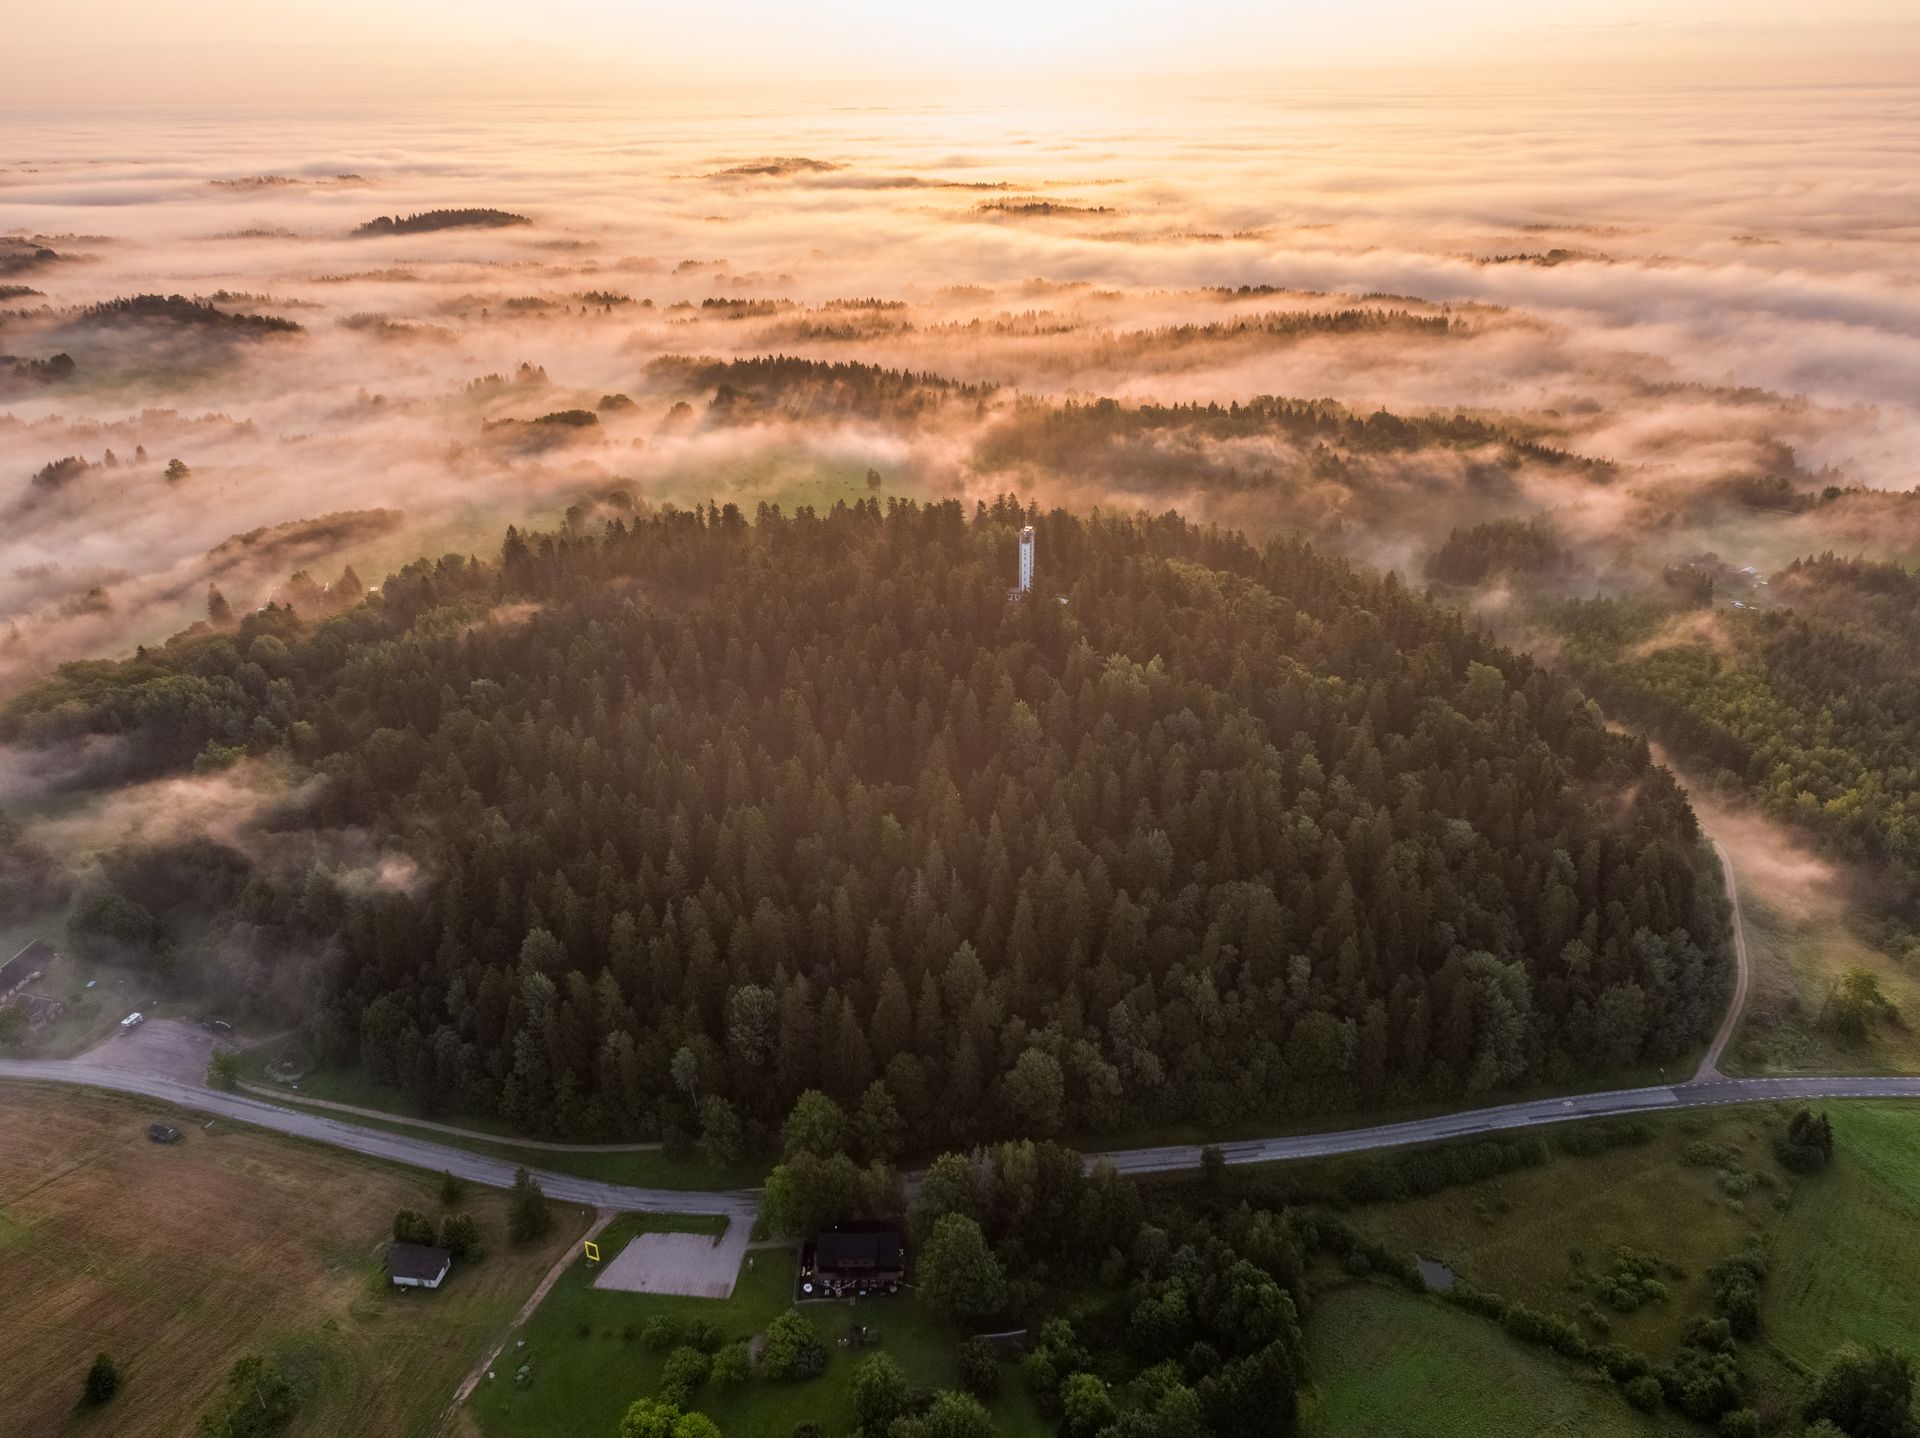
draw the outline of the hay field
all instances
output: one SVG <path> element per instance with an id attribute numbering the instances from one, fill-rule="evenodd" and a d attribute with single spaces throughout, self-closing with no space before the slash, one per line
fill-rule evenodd
<path id="1" fill-rule="evenodd" d="M 291 1433 L 319 1435 L 409 1435 L 424 1432 L 490 1338 L 500 1332 L 558 1254 L 586 1225 L 581 1210 L 556 1207 L 557 1232 L 529 1251 L 506 1242 L 504 1195 L 475 1188 L 462 1206 L 479 1220 L 489 1252 L 480 1264 L 460 1267 L 435 1294 L 399 1294 L 385 1283 L 380 1260 L 394 1210 L 403 1206 L 441 1215 L 435 1177 L 220 1123 L 209 1134 L 199 1120 L 141 1100 L 8 1084 L 0 1089 L 0 1319 L 0 1429 L 16 1438 L 56 1434 L 175 1435 L 192 1430 L 236 1357 L 256 1348 L 275 1354 L 294 1372 L 304 1396 Z M 82 1376 L 95 1351 L 111 1352 L 127 1376 L 120 1395 L 98 1414 L 73 1414 Z M 177 1123 L 186 1137 L 170 1148 L 148 1142 L 144 1128 L 154 1117 Z"/>

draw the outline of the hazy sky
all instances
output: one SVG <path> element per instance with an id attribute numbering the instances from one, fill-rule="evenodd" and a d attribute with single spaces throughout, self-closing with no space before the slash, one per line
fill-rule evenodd
<path id="1" fill-rule="evenodd" d="M 70 105 L 514 97 L 640 98 L 693 91 L 860 104 L 921 96 L 1080 90 L 1122 77 L 1157 79 L 1191 92 L 1219 85 L 1276 85 L 1320 70 L 1473 68 L 1527 78 L 1552 73 L 1763 81 L 1910 79 L 1920 65 L 1920 6 L 1905 0 L 1635 0 L 1041 0 L 704 0 L 697 4 L 593 0 L 344 0 L 67 0 L 17 7 L 0 50 L 0 108 Z"/>

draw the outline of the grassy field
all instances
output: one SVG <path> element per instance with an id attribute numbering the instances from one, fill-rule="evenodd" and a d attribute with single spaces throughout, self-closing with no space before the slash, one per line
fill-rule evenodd
<path id="1" fill-rule="evenodd" d="M 1796 903 L 1785 897 L 1775 900 L 1743 890 L 1743 910 L 1754 973 L 1751 993 L 1728 1055 L 1730 1073 L 1920 1073 L 1920 988 L 1920 966 L 1867 941 L 1849 922 L 1845 909 Z M 1875 1024 L 1862 1042 L 1848 1042 L 1821 1018 L 1830 991 L 1851 969 L 1873 973 L 1883 994 L 1905 1018 Z"/>
<path id="2" fill-rule="evenodd" d="M 1475 1285 L 1579 1322 L 1598 1337 L 1581 1310 L 1591 1302 L 1607 1321 L 1610 1336 L 1663 1360 L 1693 1316 L 1706 1311 L 1703 1272 L 1711 1262 L 1755 1242 L 1767 1252 L 1771 1274 L 1762 1292 L 1762 1333 L 1743 1351 L 1762 1407 L 1790 1411 L 1806 1373 L 1845 1340 L 1886 1342 L 1920 1355 L 1920 1292 L 1910 1279 L 1920 1268 L 1920 1105 L 1883 1101 L 1846 1101 L 1826 1105 L 1837 1139 L 1833 1163 L 1815 1176 L 1791 1177 L 1772 1160 L 1769 1141 L 1787 1110 L 1755 1106 L 1655 1119 L 1653 1141 L 1589 1158 L 1557 1156 L 1549 1164 L 1416 1200 L 1358 1208 L 1351 1217 L 1363 1231 L 1392 1244 L 1443 1260 Z M 1351 1379 L 1342 1353 L 1366 1335 L 1342 1337 L 1344 1306 L 1361 1304 L 1340 1289 L 1310 1311 L 1309 1338 L 1331 1366 L 1324 1378 L 1330 1417 L 1364 1410 L 1367 1364 L 1357 1359 Z M 1607 1269 L 1621 1244 L 1664 1261 L 1671 1295 L 1627 1315 L 1616 1312 L 1581 1289 L 1575 1280 Z M 1493 1325 L 1415 1297 L 1397 1305 L 1382 1345 L 1420 1348 L 1441 1324 L 1476 1326 L 1480 1344 L 1506 1342 Z M 1453 1337 L 1436 1349 L 1444 1371 L 1468 1339 Z M 1690 1144 L 1718 1150 L 1715 1163 L 1689 1162 Z M 1411 1427 L 1376 1430 L 1423 1434 L 1468 1430 Z M 1405 1374 L 1415 1360 L 1406 1357 L 1380 1371 Z M 1376 1431 L 1359 1418 L 1338 1433 Z M 1331 1337 L 1320 1332 L 1332 1314 Z M 1519 1374 L 1512 1385 L 1538 1381 Z"/>
<path id="3" fill-rule="evenodd" d="M 750 1338 L 793 1303 L 793 1255 L 786 1249 L 755 1250 L 730 1299 L 722 1301 L 592 1290 L 588 1265 L 577 1259 L 521 1333 L 525 1349 L 508 1349 L 492 1382 L 483 1382 L 470 1403 L 471 1425 L 492 1438 L 565 1438 L 613 1434 L 628 1404 L 657 1390 L 666 1355 L 644 1347 L 637 1336 L 649 1319 L 662 1315 L 711 1323 L 730 1340 Z M 901 1297 L 804 1306 L 830 1352 L 825 1372 L 813 1380 L 778 1382 L 756 1377 L 737 1389 L 700 1388 L 689 1406 L 714 1418 L 729 1438 L 788 1438 L 797 1422 L 811 1417 L 829 1434 L 852 1430 L 851 1385 L 860 1356 L 838 1346 L 853 1322 L 866 1324 L 917 1385 L 952 1386 L 956 1332 L 909 1297 Z M 1011 1369 L 995 1412 L 1003 1438 L 1041 1438 L 1049 1434 Z M 601 1239 L 606 1260 L 643 1227 L 637 1216 L 622 1216 Z M 510 1363 L 530 1364 L 531 1386 L 516 1388 Z"/>
<path id="4" fill-rule="evenodd" d="M 1591 1157 L 1557 1157 L 1548 1164 L 1420 1199 L 1361 1210 L 1355 1219 L 1366 1231 L 1401 1248 L 1441 1259 L 1477 1286 L 1542 1309 L 1576 1316 L 1588 1297 L 1569 1288 L 1576 1276 L 1606 1270 L 1620 1244 L 1651 1255 L 1683 1271 L 1665 1275 L 1673 1297 L 1624 1316 L 1601 1305 L 1614 1338 L 1660 1355 L 1676 1344 L 1690 1316 L 1704 1305 L 1703 1270 L 1771 1229 L 1790 1186 L 1768 1153 L 1768 1134 L 1784 1120 L 1773 1108 L 1739 1107 L 1659 1120 L 1653 1142 Z M 1699 1141 L 1732 1149 L 1740 1171 L 1765 1175 L 1743 1198 L 1730 1195 L 1717 1167 L 1686 1163 L 1686 1146 Z"/>
<path id="5" fill-rule="evenodd" d="M 1771 1246 L 1773 1269 L 1766 1295 L 1766 1329 L 1771 1346 L 1791 1365 L 1812 1365 L 1840 1340 L 1887 1342 L 1920 1355 L 1920 1290 L 1913 1278 L 1920 1270 L 1920 1104 L 1859 1102 L 1831 1106 L 1837 1153 L 1829 1172 L 1797 1188 L 1794 1208 Z"/>
<path id="6" fill-rule="evenodd" d="M 1639 1415 L 1622 1401 L 1612 1386 L 1543 1350 L 1519 1344 L 1497 1328 L 1431 1299 L 1370 1284 L 1352 1284 L 1317 1298 L 1307 1327 L 1308 1391 L 1302 1396 L 1307 1438 L 1658 1438 L 1698 1431 L 1677 1419 Z"/>
<path id="7" fill-rule="evenodd" d="M 504 1239 L 504 1195 L 475 1188 L 466 1207 L 480 1222 L 489 1253 L 481 1263 L 459 1267 L 437 1294 L 401 1294 L 383 1280 L 381 1258 L 393 1212 L 404 1205 L 439 1214 L 434 1178 L 222 1123 L 208 1133 L 198 1120 L 136 1099 L 8 1085 L 0 1100 L 0 1281 L 9 1299 L 0 1309 L 0 1408 L 8 1434 L 171 1435 L 190 1432 L 235 1358 L 255 1348 L 281 1355 L 307 1393 L 291 1432 L 297 1435 L 411 1435 L 424 1432 L 464 1375 L 587 1221 L 582 1210 L 560 1209 L 557 1233 L 533 1250 L 513 1250 Z M 127 1375 L 122 1395 L 96 1415 L 71 1414 L 85 1368 L 97 1350 L 112 1352 Z M 181 1124 L 185 1136 L 174 1147 L 151 1144 L 143 1132 L 153 1117 Z"/>

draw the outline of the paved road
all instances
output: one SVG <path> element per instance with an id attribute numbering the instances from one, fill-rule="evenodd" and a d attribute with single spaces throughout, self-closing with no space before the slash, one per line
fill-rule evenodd
<path id="1" fill-rule="evenodd" d="M 468 1180 L 496 1187 L 510 1187 L 516 1167 L 512 1163 L 407 1135 L 369 1128 L 291 1109 L 253 1098 L 79 1061 L 41 1060 L 0 1060 L 0 1077 L 81 1085 L 140 1095 L 374 1157 L 435 1171 L 448 1170 Z M 704 1192 L 641 1188 L 537 1170 L 533 1171 L 545 1193 L 557 1200 L 622 1211 L 716 1213 L 750 1224 L 759 1207 L 757 1191 Z"/>
<path id="2" fill-rule="evenodd" d="M 1695 1080 L 1686 1083 L 1530 1101 L 1362 1129 L 1217 1144 L 1229 1165 L 1319 1157 L 1440 1140 L 1465 1138 L 1575 1120 L 1758 1102 L 1815 1102 L 1842 1097 L 1920 1099 L 1920 1077 L 1793 1077 Z M 1179 1171 L 1200 1165 L 1200 1144 L 1117 1151 L 1089 1158 L 1107 1157 L 1121 1173 L 1140 1174 Z"/>
<path id="3" fill-rule="evenodd" d="M 423 1119 L 317 1098 L 253 1083 L 239 1083 L 240 1091 L 272 1101 L 276 1100 L 310 1109 L 316 1108 L 367 1119 L 375 1122 L 430 1131 L 474 1142 L 510 1145 L 519 1149 L 581 1154 L 632 1153 L 660 1151 L 665 1146 L 658 1142 L 596 1144 L 541 1140 L 475 1130 Z"/>
<path id="4" fill-rule="evenodd" d="M 1724 848 L 1716 841 L 1732 905 L 1738 980 L 1730 1007 L 1694 1078 L 1684 1083 L 1529 1101 L 1366 1128 L 1218 1144 L 1229 1165 L 1318 1157 L 1473 1136 L 1583 1119 L 1768 1101 L 1805 1103 L 1845 1097 L 1920 1099 L 1920 1077 L 1821 1077 L 1725 1078 L 1717 1066 L 1746 999 L 1750 966 L 1732 865 Z M 80 1061 L 0 1060 L 0 1077 L 78 1084 L 138 1094 L 380 1158 L 433 1170 L 448 1170 L 474 1181 L 504 1187 L 512 1182 L 513 1164 L 421 1139 L 337 1121 L 252 1098 Z M 707 1192 L 638 1188 L 536 1170 L 542 1188 L 555 1199 L 626 1211 L 722 1213 L 749 1224 L 758 1209 L 758 1191 Z M 1123 1150 L 1089 1155 L 1089 1162 L 1107 1158 L 1123 1173 L 1161 1173 L 1199 1167 L 1201 1144 Z"/>

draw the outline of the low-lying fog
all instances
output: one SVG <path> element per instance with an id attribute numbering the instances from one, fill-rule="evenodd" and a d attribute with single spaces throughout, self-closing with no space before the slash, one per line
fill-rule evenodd
<path id="1" fill-rule="evenodd" d="M 1594 574 L 1713 547 L 1737 565 L 1830 546 L 1910 555 L 1920 521 L 1871 497 L 1794 517 L 1694 501 L 1730 481 L 1783 479 L 1792 490 L 1914 488 L 1920 424 L 1920 89 L 1831 89 L 1477 97 L 1374 93 L 1087 111 L 874 111 L 733 116 L 546 109 L 324 118 L 148 116 L 13 122 L 0 166 L 0 572 L 0 693 L 65 658 L 122 652 L 200 618 L 212 583 L 236 609 L 284 594 L 295 570 L 326 586 L 350 563 L 367 583 L 423 549 L 494 549 L 500 528 L 623 488 L 641 503 L 730 498 L 820 504 L 867 491 L 870 468 L 888 493 L 983 495 L 1011 489 L 1047 502 L 1173 505 L 1253 529 L 1294 525 L 1412 575 L 1453 523 L 1542 511 L 1596 555 Z M 1297 437 L 1160 430 L 1129 448 L 1125 473 L 1033 441 L 1036 406 L 1093 398 L 1229 405 L 1267 394 L 1414 415 L 1463 407 L 1517 439 L 1613 464 L 1575 472 L 1530 452 L 1418 448 L 1363 461 L 1373 493 Z M 873 392 L 814 379 L 803 406 L 782 390 L 730 404 L 724 377 L 657 359 L 774 355 L 902 368 L 988 388 Z M 528 222 L 354 230 L 380 217 L 472 208 Z M 202 300 L 218 312 L 164 305 L 88 308 L 144 295 Z"/>

